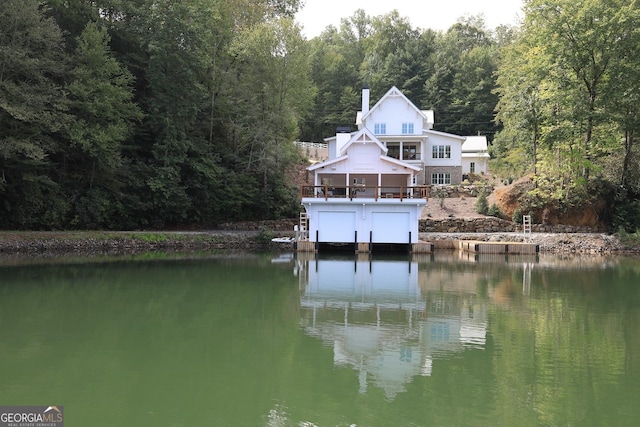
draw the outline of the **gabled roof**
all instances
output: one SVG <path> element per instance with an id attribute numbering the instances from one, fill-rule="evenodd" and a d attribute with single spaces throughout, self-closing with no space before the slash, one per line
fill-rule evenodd
<path id="1" fill-rule="evenodd" d="M 384 155 L 380 155 L 381 160 L 400 166 L 407 169 L 411 169 L 417 172 L 421 170 L 421 167 L 419 166 L 406 163 L 405 162 L 395 158 Z"/>
<path id="2" fill-rule="evenodd" d="M 425 118 L 426 118 L 427 124 L 431 126 L 430 128 L 434 125 L 435 121 L 434 116 L 434 111 L 432 110 L 421 110 Z"/>
<path id="3" fill-rule="evenodd" d="M 487 147 L 487 141 L 486 136 L 467 136 L 465 141 L 462 146 L 462 152 L 486 152 L 488 148 Z"/>
<path id="4" fill-rule="evenodd" d="M 380 160 L 408 169 L 419 171 L 420 167 L 415 165 L 409 164 L 397 159 L 390 157 L 386 155 L 388 151 L 387 147 L 376 138 L 374 134 L 370 132 L 367 128 L 360 129 L 360 131 L 353 133 L 350 139 L 342 149 L 339 157 L 312 165 L 306 168 L 307 170 L 312 172 L 325 167 L 339 163 L 348 159 L 348 148 L 356 144 L 376 144 L 381 151 Z"/>
<path id="5" fill-rule="evenodd" d="M 425 135 L 435 135 L 457 139 L 462 142 L 464 143 L 464 142 L 467 137 L 465 137 L 453 134 L 438 131 L 432 130 L 424 130 L 423 133 Z"/>
<path id="6" fill-rule="evenodd" d="M 348 158 L 347 154 L 339 157 L 329 160 L 323 162 L 319 162 L 305 168 L 309 171 L 315 171 L 315 170 L 323 168 L 330 165 L 338 163 L 347 159 Z"/>
<path id="7" fill-rule="evenodd" d="M 489 159 L 490 157 L 489 153 L 483 152 L 463 152 L 461 155 L 462 158 L 477 158 L 475 159 L 481 158 L 485 158 Z"/>
<path id="8" fill-rule="evenodd" d="M 428 118 L 423 110 L 418 109 L 396 86 L 394 86 L 371 108 L 370 108 L 368 112 L 358 117 L 361 123 L 374 111 L 388 98 L 395 97 L 399 97 L 403 99 L 412 109 L 425 119 Z"/>
<path id="9" fill-rule="evenodd" d="M 350 146 L 357 143 L 374 143 L 378 145 L 384 154 L 386 154 L 388 150 L 385 145 L 380 142 L 367 128 L 364 128 L 359 131 L 353 134 L 350 140 L 345 145 L 342 149 L 340 154 L 345 154 Z"/>

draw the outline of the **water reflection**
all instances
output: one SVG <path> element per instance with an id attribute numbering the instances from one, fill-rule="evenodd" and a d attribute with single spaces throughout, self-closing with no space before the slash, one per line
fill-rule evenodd
<path id="1" fill-rule="evenodd" d="M 437 365 L 433 361 L 470 348 L 484 350 L 487 331 L 487 300 L 477 294 L 477 281 L 465 277 L 466 271 L 455 272 L 432 268 L 437 260 L 433 257 L 413 257 L 406 259 L 374 259 L 363 256 L 350 258 L 300 258 L 298 263 L 301 291 L 302 326 L 307 334 L 319 338 L 328 346 L 333 348 L 333 361 L 336 366 L 349 366 L 358 372 L 359 392 L 364 395 L 371 385 L 383 389 L 388 399 L 394 399 L 415 376 L 430 376 Z M 448 282 L 453 286 L 442 286 Z"/>
<path id="2" fill-rule="evenodd" d="M 0 267 L 0 359 L 3 363 L 0 399 L 6 405 L 47 401 L 60 402 L 70 409 L 76 425 L 99 427 L 117 425 L 154 426 L 343 426 L 522 425 L 638 425 L 640 416 L 640 286 L 640 261 L 636 258 L 478 256 L 443 250 L 434 256 L 391 258 L 303 258 L 290 254 L 208 254 L 194 258 L 129 260 Z"/>

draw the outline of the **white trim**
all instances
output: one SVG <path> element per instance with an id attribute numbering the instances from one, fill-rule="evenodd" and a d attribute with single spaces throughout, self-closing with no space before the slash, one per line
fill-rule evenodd
<path id="1" fill-rule="evenodd" d="M 371 109 L 365 114 L 360 114 L 360 123 L 364 123 L 364 122 L 369 115 L 381 105 L 386 98 L 394 96 L 399 97 L 406 101 L 407 104 L 425 120 L 427 119 L 423 111 L 417 108 L 397 87 L 393 86 Z"/>

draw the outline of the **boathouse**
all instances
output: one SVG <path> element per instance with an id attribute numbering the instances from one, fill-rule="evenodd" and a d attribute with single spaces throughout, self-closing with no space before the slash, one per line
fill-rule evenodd
<path id="1" fill-rule="evenodd" d="M 418 235 L 418 221 L 427 202 L 429 184 L 442 185 L 459 183 L 462 177 L 461 148 L 465 138 L 433 130 L 433 112 L 419 109 L 394 86 L 373 107 L 369 109 L 369 87 L 364 87 L 362 94 L 362 110 L 356 113 L 356 131 L 346 128 L 338 128 L 336 135 L 325 139 L 328 146 L 328 159 L 308 167 L 312 184 L 303 186 L 301 201 L 304 210 L 299 227 L 304 238 L 299 250 L 318 250 L 321 246 L 344 247 L 360 252 L 367 252 L 377 248 L 406 248 L 410 251 L 421 251 Z"/>

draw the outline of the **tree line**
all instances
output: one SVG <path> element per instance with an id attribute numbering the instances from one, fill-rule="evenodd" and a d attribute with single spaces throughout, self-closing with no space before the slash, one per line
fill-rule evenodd
<path id="1" fill-rule="evenodd" d="M 84 228 L 125 229 L 212 226 L 222 221 L 291 216 L 298 209 L 297 192 L 286 178 L 287 167 L 297 158 L 291 141 L 296 137 L 298 124 L 312 100 L 313 91 L 308 66 L 308 48 L 292 18 L 299 5 L 297 0 L 196 0 L 174 1 L 142 0 L 3 0 L 0 4 L 0 211 L 3 228 L 19 229 Z"/>
<path id="2" fill-rule="evenodd" d="M 373 17 L 360 10 L 308 41 L 294 19 L 301 0 L 3 0 L 0 4 L 0 215 L 4 229 L 137 228 L 210 227 L 224 221 L 295 217 L 299 209 L 298 191 L 290 177 L 291 166 L 301 161 L 292 140 L 320 141 L 334 133 L 337 126 L 353 125 L 363 84 L 371 86 L 371 99 L 378 99 L 394 84 L 418 106 L 436 111 L 436 129 L 461 135 L 488 135 L 497 172 L 514 175 L 534 172 L 536 186 L 527 200 L 532 206 L 550 198 L 565 204 L 575 203 L 594 189 L 615 195 L 618 223 L 630 229 L 640 224 L 638 172 L 635 139 L 636 116 L 637 8 L 636 1 L 590 0 L 577 5 L 565 0 L 526 0 L 522 25 L 487 29 L 482 17 L 463 17 L 445 32 L 415 28 L 396 12 Z"/>
<path id="3" fill-rule="evenodd" d="M 608 208 L 605 213 L 613 229 L 634 232 L 640 228 L 640 173 L 637 141 L 640 128 L 640 83 L 638 62 L 640 46 L 640 4 L 634 0 L 587 0 L 578 3 L 565 0 L 527 0 L 524 4 L 525 17 L 513 41 L 503 49 L 501 62 L 496 75 L 498 101 L 496 119 L 503 127 L 493 144 L 496 169 L 533 173 L 534 186 L 524 199 L 524 205 L 534 208 L 550 203 L 560 208 L 571 209 L 590 203 L 604 202 Z"/>

